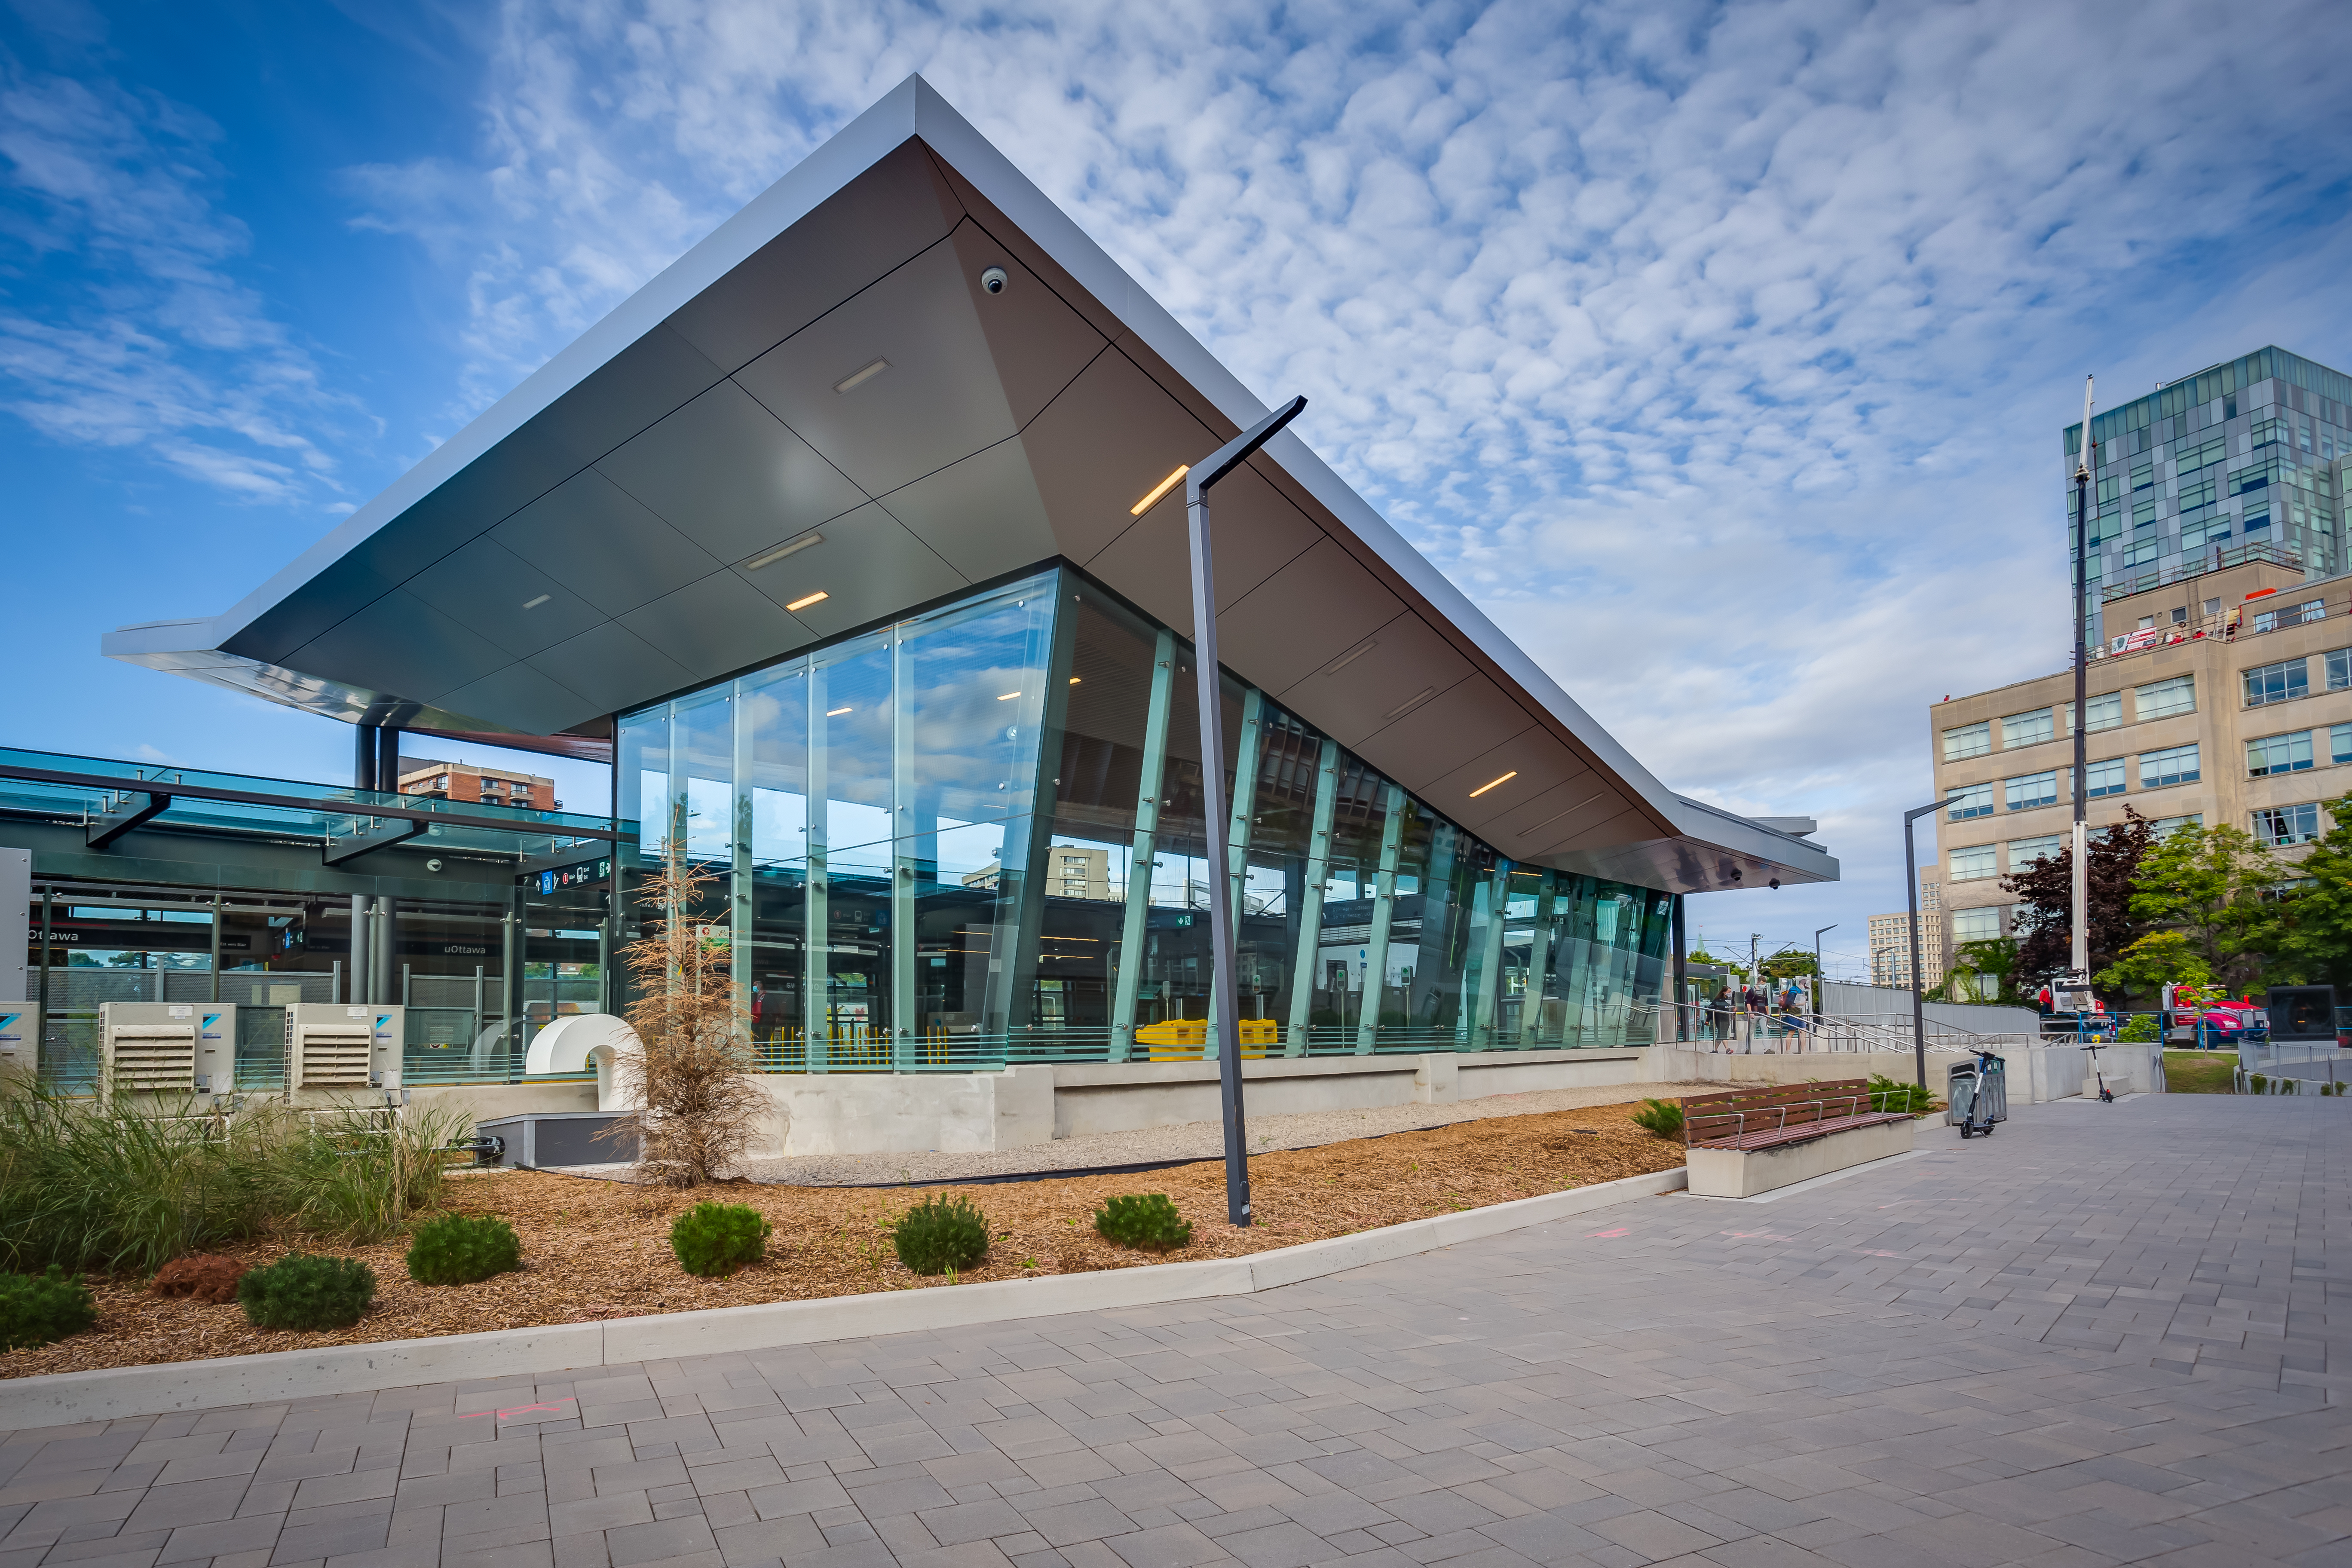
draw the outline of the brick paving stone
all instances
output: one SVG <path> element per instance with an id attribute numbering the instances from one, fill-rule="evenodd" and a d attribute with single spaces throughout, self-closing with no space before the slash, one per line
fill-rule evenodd
<path id="1" fill-rule="evenodd" d="M 130 1563 L 352 1568 L 629 1568 L 651 1563 L 793 1568 L 1313 1568 L 1344 1559 L 1351 1567 L 1792 1568 L 1796 1564 L 2343 1564 L 2352 1552 L 2352 1106 L 2319 1101 L 2145 1096 L 2118 1104 L 2026 1107 L 1988 1143 L 1922 1124 L 1922 1157 L 1759 1205 L 1663 1196 L 1244 1299 L 1194 1302 L 610 1369 L 571 1380 L 490 1380 L 0 1435 L 0 1566 Z"/>

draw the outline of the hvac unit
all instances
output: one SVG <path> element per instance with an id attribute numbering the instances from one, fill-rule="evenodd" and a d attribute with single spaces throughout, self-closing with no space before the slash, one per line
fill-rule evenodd
<path id="1" fill-rule="evenodd" d="M 403 1009 L 397 1006 L 358 1006 L 331 1004 L 303 1004 L 288 1007 L 289 1088 L 300 1089 L 363 1090 L 373 1086 L 397 1087 L 404 1026 Z"/>
<path id="2" fill-rule="evenodd" d="M 103 1058 L 109 1080 L 121 1089 L 141 1092 L 228 1094 L 234 1087 L 236 1030 L 234 1007 L 227 1005 L 109 1003 L 100 1007 Z"/>

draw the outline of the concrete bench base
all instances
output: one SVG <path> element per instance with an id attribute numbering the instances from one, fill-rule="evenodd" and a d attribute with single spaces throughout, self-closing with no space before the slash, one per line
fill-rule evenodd
<path id="1" fill-rule="evenodd" d="M 1744 1198 L 1913 1150 L 1915 1121 L 1907 1121 L 1853 1129 L 1790 1146 L 1746 1151 L 1694 1147 L 1687 1152 L 1690 1193 L 1702 1196 Z"/>

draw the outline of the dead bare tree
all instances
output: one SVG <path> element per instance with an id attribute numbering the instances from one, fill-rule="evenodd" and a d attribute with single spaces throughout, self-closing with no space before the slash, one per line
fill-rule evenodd
<path id="1" fill-rule="evenodd" d="M 626 945 L 622 955 L 639 994 L 626 1015 L 639 1043 L 618 1057 L 614 1067 L 622 1099 L 638 1107 L 631 1120 L 611 1127 L 609 1135 L 640 1139 L 640 1176 L 663 1184 L 690 1188 L 714 1180 L 739 1163 L 755 1134 L 767 1100 L 749 1077 L 751 1059 L 732 969 L 730 928 L 710 923 L 697 912 L 717 879 L 686 858 L 680 835 L 664 842 L 660 869 L 643 885 L 642 902 L 659 912 L 650 933 Z"/>

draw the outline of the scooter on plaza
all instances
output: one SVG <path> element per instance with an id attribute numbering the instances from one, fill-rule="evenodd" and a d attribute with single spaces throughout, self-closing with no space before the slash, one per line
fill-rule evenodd
<path id="1" fill-rule="evenodd" d="M 1953 1065 L 1948 1078 L 1947 1122 L 1958 1127 L 1963 1140 L 1979 1134 L 1990 1137 L 1995 1124 L 2007 1120 L 2005 1059 L 1990 1051 L 1979 1049 L 1970 1059 Z"/>

